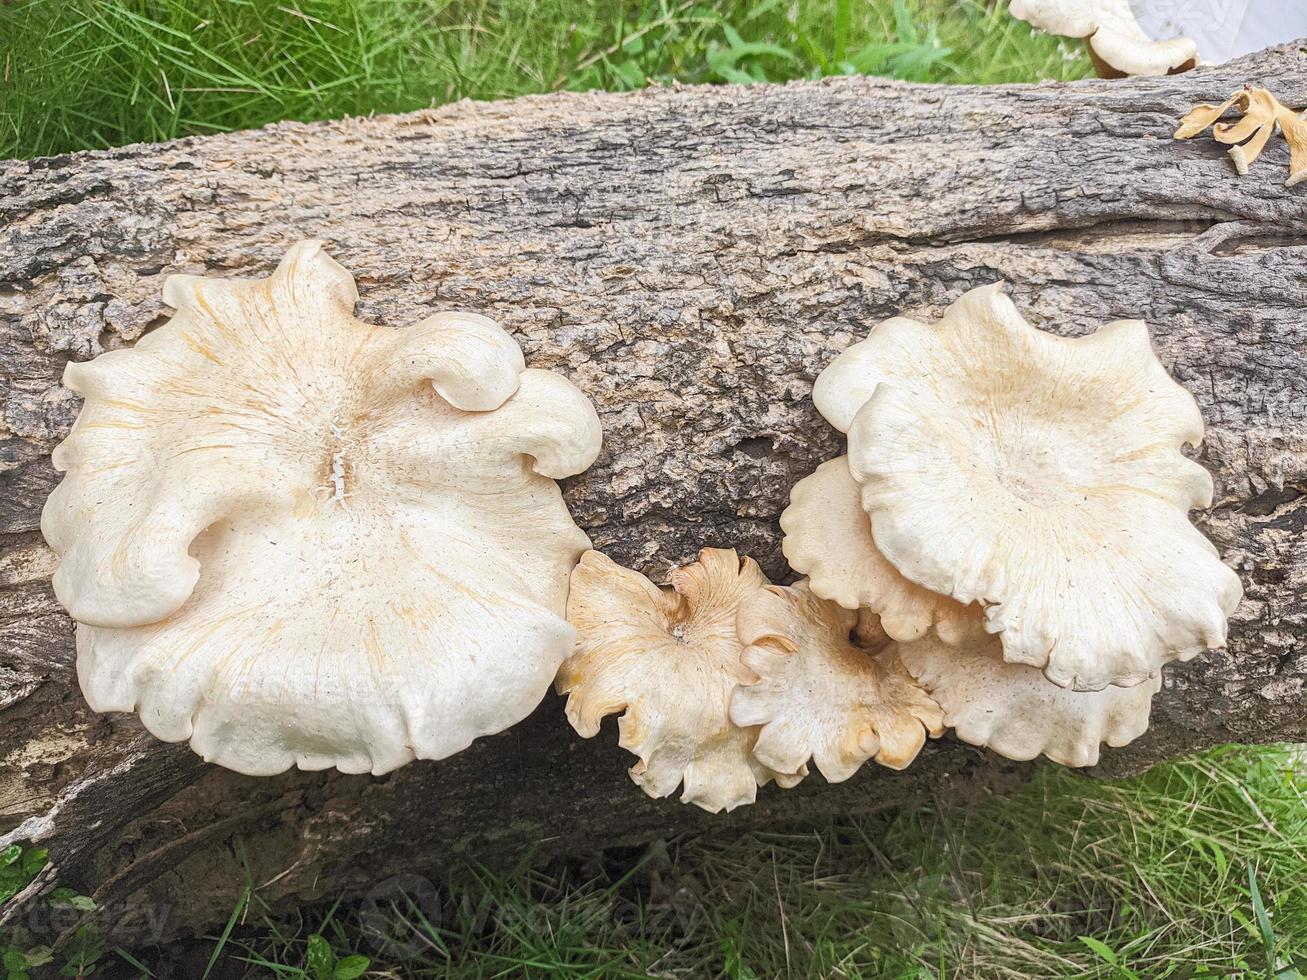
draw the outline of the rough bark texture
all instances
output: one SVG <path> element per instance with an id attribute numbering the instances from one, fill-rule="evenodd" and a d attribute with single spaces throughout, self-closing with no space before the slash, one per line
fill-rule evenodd
<path id="1" fill-rule="evenodd" d="M 440 864 L 466 852 L 490 860 L 529 845 L 575 849 L 685 830 L 808 821 L 951 787 L 1000 785 L 1023 770 L 945 738 L 902 775 L 871 766 L 837 787 L 814 776 L 795 791 L 763 790 L 758 805 L 715 819 L 673 801 L 649 801 L 629 781 L 611 727 L 590 743 L 576 738 L 552 695 L 528 722 L 442 763 L 415 763 L 385 778 L 295 773 L 255 780 L 203 765 L 185 746 L 158 744 L 130 717 L 95 716 L 82 704 L 75 677 L 71 626 L 47 587 L 53 560 L 37 532 L 40 507 L 57 479 L 47 455 L 73 422 L 78 400 L 58 385 L 63 363 L 131 342 L 168 315 L 159 294 L 165 274 L 266 275 L 292 240 L 320 236 L 360 282 L 363 318 L 402 326 L 439 309 L 465 307 L 493 314 L 522 342 L 530 363 L 566 373 L 599 404 L 607 442 L 597 466 L 564 488 L 579 523 L 615 559 L 659 575 L 705 546 L 737 546 L 783 577 L 777 521 L 792 484 L 841 448 L 808 399 L 815 373 L 874 322 L 898 312 L 931 317 L 967 288 L 1002 278 L 1034 323 L 1073 335 L 1120 316 L 1147 319 L 1164 362 L 1198 398 L 1211 430 L 1200 456 L 1216 477 L 1217 505 L 1199 521 L 1247 584 L 1228 650 L 1168 671 L 1151 732 L 1099 768 L 1117 774 L 1220 741 L 1306 740 L 1307 525 L 1307 186 L 1285 190 L 1285 151 L 1278 139 L 1243 179 L 1211 139 L 1174 143 L 1169 133 L 1194 102 L 1220 100 L 1245 81 L 1269 85 L 1287 105 L 1307 105 L 1307 50 L 1300 42 L 1218 68 L 1158 79 L 986 88 L 915 86 L 872 79 L 547 97 L 244 133 L 0 165 L 0 827 L 50 848 L 54 867 L 42 877 L 87 890 L 108 906 L 106 929 L 124 902 L 164 915 L 163 935 L 209 926 L 226 916 L 249 868 L 265 902 L 361 888 L 385 874 Z M 141 920 L 125 915 L 115 926 L 129 940 Z"/>

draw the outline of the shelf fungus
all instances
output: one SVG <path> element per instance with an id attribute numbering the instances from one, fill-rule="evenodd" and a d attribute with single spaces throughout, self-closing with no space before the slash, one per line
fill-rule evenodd
<path id="1" fill-rule="evenodd" d="M 1213 136 L 1220 143 L 1231 144 L 1228 153 L 1238 174 L 1245 175 L 1277 130 L 1281 132 L 1289 148 L 1289 176 L 1284 183 L 1287 188 L 1307 180 L 1307 122 L 1297 113 L 1283 105 L 1266 89 L 1246 86 L 1219 105 L 1199 104 L 1183 117 L 1173 137 L 1181 140 L 1195 137 L 1211 127 Z M 1231 108 L 1243 114 L 1241 119 L 1231 123 L 1218 123 L 1218 119 Z"/>
<path id="2" fill-rule="evenodd" d="M 870 521 L 871 541 L 851 508 L 830 508 L 829 539 L 859 536 L 907 580 L 942 597 L 983 607 L 984 629 L 999 636 L 1005 661 L 1040 668 L 1053 684 L 1084 692 L 1146 683 L 1157 675 L 1163 663 L 1225 644 L 1227 618 L 1242 595 L 1238 579 L 1189 520 L 1186 511 L 1211 505 L 1210 474 L 1180 450 L 1201 440 L 1203 423 L 1194 399 L 1169 377 L 1151 349 L 1146 326 L 1140 321 L 1117 321 L 1075 340 L 1033 329 L 997 285 L 970 290 L 932 326 L 900 317 L 886 321 L 837 358 L 819 378 L 813 396 L 823 415 L 848 433 L 848 468 Z M 967 630 L 943 630 L 943 639 L 962 640 Z"/>
<path id="3" fill-rule="evenodd" d="M 793 570 L 808 576 L 808 586 L 816 595 L 833 601 L 848 610 L 865 609 L 876 614 L 885 633 L 894 640 L 915 640 L 932 630 L 956 643 L 969 632 L 981 628 L 980 610 L 920 586 L 904 577 L 877 549 L 870 518 L 861 505 L 861 488 L 849 471 L 847 457 L 839 457 L 821 464 L 816 471 L 793 486 L 790 504 L 780 517 L 784 554 Z"/>
<path id="4" fill-rule="evenodd" d="M 683 783 L 682 799 L 713 813 L 755 801 L 757 787 L 773 780 L 784 787 L 793 786 L 807 774 L 801 766 L 784 772 L 765 767 L 752 753 L 759 729 L 734 725 L 728 716 L 731 693 L 737 685 L 758 680 L 742 662 L 743 646 L 735 630 L 738 607 L 769 584 L 756 563 L 729 550 L 704 549 L 696 562 L 672 571 L 672 588 L 660 588 L 641 575 L 592 550 L 584 555 L 573 573 L 567 616 L 578 632 L 575 650 L 558 672 L 557 689 L 568 696 L 566 714 L 574 729 L 586 739 L 599 733 L 602 718 L 619 712 L 619 744 L 640 758 L 629 774 L 651 798 L 666 797 Z"/>
<path id="5" fill-rule="evenodd" d="M 1087 39 L 1090 56 L 1100 77 L 1153 76 L 1173 74 L 1191 69 L 1198 64 L 1197 44 L 1186 36 L 1165 40 L 1153 40 L 1139 25 L 1128 0 L 1012 0 L 1008 11 L 1015 17 L 1046 33 L 1064 37 Z"/>
<path id="6" fill-rule="evenodd" d="M 742 661 L 759 679 L 735 689 L 730 715 L 738 726 L 761 726 L 753 752 L 760 761 L 777 771 L 797 771 L 811 760 L 830 783 L 849 779 L 869 758 L 892 769 L 905 769 L 915 758 L 929 735 L 938 737 L 943 731 L 941 709 L 905 670 L 873 614 L 854 612 L 813 594 L 803 582 L 791 587 L 768 587 L 742 602 L 737 621 L 740 641 L 747 644 Z"/>
<path id="7" fill-rule="evenodd" d="M 1077 768 L 1098 763 L 1101 743 L 1118 748 L 1142 735 L 1148 726 L 1152 696 L 1161 688 L 1161 674 L 1132 687 L 1109 686 L 1100 691 L 1078 692 L 1051 684 L 1036 667 L 1005 662 L 1000 639 L 983 634 L 974 634 L 959 645 L 947 645 L 935 636 L 897 646 L 896 653 L 901 663 L 943 709 L 943 721 L 966 743 L 989 748 L 1007 758 L 1024 761 L 1042 755 L 1060 764 Z"/>
<path id="8" fill-rule="evenodd" d="M 206 759 L 250 775 L 272 774 L 292 767 L 383 773 L 415 758 L 440 759 L 520 720 L 537 705 L 574 640 L 564 616 L 569 574 L 589 542 L 572 521 L 554 480 L 585 470 L 600 450 L 599 418 L 585 396 L 561 376 L 526 368 L 517 344 L 488 318 L 442 312 L 404 330 L 372 326 L 354 319 L 355 281 L 314 242 L 300 242 L 267 280 L 242 281 L 173 276 L 163 286 L 176 315 L 133 347 L 67 366 L 64 382 L 86 400 L 70 436 L 54 451 L 54 464 L 67 473 L 45 506 L 41 529 L 61 560 L 53 580 L 57 596 L 78 622 L 78 672 L 83 691 L 96 711 L 137 711 L 147 729 L 166 741 L 187 741 Z"/>

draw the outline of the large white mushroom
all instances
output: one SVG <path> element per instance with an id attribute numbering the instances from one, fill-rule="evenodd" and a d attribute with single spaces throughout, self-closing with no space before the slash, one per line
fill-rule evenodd
<path id="1" fill-rule="evenodd" d="M 785 788 L 797 784 L 807 772 L 801 765 L 781 772 L 762 764 L 752 752 L 759 728 L 732 724 L 729 713 L 731 694 L 737 685 L 758 680 L 742 659 L 744 647 L 735 628 L 740 605 L 769 585 L 756 563 L 729 550 L 703 549 L 697 561 L 672 571 L 672 589 L 659 588 L 638 572 L 624 568 L 597 551 L 586 552 L 573 574 L 567 616 L 577 631 L 576 650 L 558 672 L 557 689 L 568 696 L 566 714 L 574 729 L 586 739 L 598 734 L 603 717 L 619 712 L 619 744 L 640 758 L 630 776 L 650 797 L 665 797 L 683 783 L 682 800 L 714 813 L 755 801 L 757 787 L 773 780 Z"/>
<path id="2" fill-rule="evenodd" d="M 1091 57 L 1099 74 L 1104 77 L 1159 76 L 1186 70 L 1196 66 L 1198 59 L 1197 45 L 1191 38 L 1181 37 L 1161 41 L 1152 39 L 1140 26 L 1127 0 L 1010 0 L 1009 13 L 1037 29 L 1053 35 L 1075 38 L 1087 38 Z"/>
<path id="3" fill-rule="evenodd" d="M 87 701 L 98 711 L 137 711 L 147 729 L 166 741 L 189 741 L 202 757 L 247 774 L 272 774 L 290 767 L 381 773 L 417 758 L 440 759 L 521 719 L 537 705 L 574 640 L 564 615 L 569 573 L 589 543 L 568 513 L 554 480 L 584 470 L 598 454 L 601 428 L 591 403 L 562 376 L 526 369 L 516 343 L 490 319 L 446 312 L 399 331 L 354 320 L 355 281 L 314 242 L 300 242 L 267 280 L 240 281 L 173 276 L 163 290 L 176 315 L 133 347 L 67 367 L 65 383 L 86 399 L 72 432 L 53 454 L 65 477 L 44 508 L 42 530 L 61 560 L 53 581 L 57 596 L 78 622 L 78 673 Z"/>
<path id="4" fill-rule="evenodd" d="M 764 764 L 779 771 L 797 771 L 811 759 L 828 782 L 847 780 L 869 759 L 896 770 L 909 766 L 929 736 L 943 733 L 943 712 L 901 665 L 874 615 L 854 612 L 815 595 L 802 582 L 790 587 L 769 587 L 748 598 L 740 607 L 737 625 L 741 641 L 747 644 L 742 660 L 759 678 L 735 689 L 730 715 L 736 724 L 762 726 L 752 753 Z"/>
<path id="5" fill-rule="evenodd" d="M 1120 320 L 1079 339 L 1062 338 L 1030 327 L 997 284 L 968 291 L 932 326 L 903 318 L 889 319 L 837 358 L 818 380 L 813 399 L 829 420 L 849 433 L 849 471 L 860 484 L 876 548 L 904 577 L 940 595 L 985 606 L 986 629 L 1000 635 L 1005 660 L 1041 668 L 1053 683 L 1083 691 L 1145 683 L 1165 664 L 1226 643 L 1226 618 L 1242 596 L 1238 579 L 1186 517 L 1189 509 L 1210 506 L 1213 482 L 1204 468 L 1181 453 L 1183 444 L 1198 445 L 1204 428 L 1193 397 L 1169 377 L 1151 349 L 1145 324 Z"/>

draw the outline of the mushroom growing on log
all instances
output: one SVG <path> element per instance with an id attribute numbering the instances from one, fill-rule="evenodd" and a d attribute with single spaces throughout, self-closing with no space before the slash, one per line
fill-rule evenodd
<path id="1" fill-rule="evenodd" d="M 79 400 L 58 382 L 67 363 L 131 344 L 168 316 L 159 291 L 166 274 L 266 276 L 294 240 L 323 237 L 358 281 L 360 320 L 392 324 L 455 308 L 486 312 L 515 337 L 532 365 L 565 375 L 597 403 L 606 443 L 594 467 L 562 484 L 571 512 L 598 549 L 659 582 L 707 545 L 754 556 L 772 581 L 789 582 L 777 521 L 795 482 L 844 450 L 811 401 L 813 379 L 833 357 L 891 314 L 931 321 L 968 289 L 1003 279 L 1040 328 L 1075 337 L 1116 316 L 1145 319 L 1162 365 L 1197 399 L 1208 427 L 1198 458 L 1216 480 L 1212 507 L 1192 515 L 1246 586 L 1225 650 L 1166 668 L 1146 735 L 1104 754 L 1095 774 L 1122 774 L 1221 741 L 1307 740 L 1307 324 L 1301 275 L 1307 196 L 1265 166 L 1238 180 L 1218 180 L 1228 163 L 1219 145 L 1168 138 L 1193 104 L 1218 101 L 1244 83 L 1271 81 L 1285 105 L 1307 104 L 1307 58 L 1296 44 L 1180 75 L 1061 85 L 946 88 L 853 77 L 778 86 L 657 89 L 625 94 L 569 94 L 201 138 L 0 165 L 0 814 L 9 840 L 40 842 L 52 860 L 28 895 L 59 881 L 98 899 L 101 931 L 124 943 L 197 931 L 225 920 L 249 875 L 266 904 L 364 889 L 383 875 L 438 867 L 464 853 L 489 858 L 528 844 L 555 851 L 646 839 L 673 831 L 797 823 L 899 803 L 917 794 L 1009 786 L 1030 764 L 1002 760 L 949 736 L 928 742 L 904 773 L 871 764 L 834 786 L 815 772 L 793 790 L 759 789 L 757 804 L 718 816 L 632 791 L 615 737 L 577 740 L 552 694 L 527 721 L 439 762 L 416 761 L 384 777 L 291 771 L 259 780 L 202 763 L 186 746 L 160 744 L 130 715 L 95 715 L 77 692 L 72 625 L 49 588 L 54 559 L 37 531 L 41 507 L 59 479 L 48 454 L 69 432 Z M 124 908 L 167 910 L 146 938 Z"/>
<path id="2" fill-rule="evenodd" d="M 788 772 L 805 768 L 810 758 L 827 782 L 836 783 L 852 777 L 869 758 L 892 769 L 905 769 L 916 758 L 928 736 L 937 737 L 943 733 L 943 712 L 906 670 L 875 615 L 850 611 L 813 593 L 802 580 L 790 587 L 770 587 L 742 602 L 736 628 L 746 644 L 743 663 L 758 676 L 756 681 L 736 687 L 731 700 L 731 717 L 737 724 L 762 726 L 752 754 L 771 767 Z"/>
<path id="3" fill-rule="evenodd" d="M 1147 327 L 1139 320 L 1117 320 L 1080 337 L 1066 338 L 1031 326 L 1003 292 L 1001 283 L 969 289 L 930 326 L 901 316 L 887 320 L 837 357 L 816 381 L 813 398 L 820 412 L 848 434 L 848 470 L 859 485 L 875 548 L 906 579 L 940 596 L 984 608 L 984 629 L 1001 636 L 1004 660 L 1042 668 L 1051 682 L 1083 692 L 1138 684 L 1156 675 L 1163 664 L 1225 645 L 1228 618 L 1243 596 L 1238 577 L 1187 519 L 1189 510 L 1211 507 L 1213 482 L 1208 471 L 1181 451 L 1200 446 L 1204 425 L 1194 397 L 1169 377 L 1151 348 Z M 867 521 L 858 514 L 846 534 L 865 534 Z"/>
<path id="4" fill-rule="evenodd" d="M 43 509 L 42 531 L 61 561 L 52 578 L 56 596 L 77 622 L 78 676 L 89 705 L 98 711 L 137 711 L 145 728 L 166 742 L 187 741 L 205 759 L 249 775 L 274 775 L 291 767 L 383 774 L 415 759 L 442 759 L 523 719 L 541 702 L 576 635 L 564 618 L 569 575 L 589 541 L 571 520 L 553 478 L 574 475 L 594 461 L 601 444 L 599 420 L 585 396 L 559 374 L 525 368 L 520 348 L 493 320 L 449 311 L 402 329 L 363 324 L 351 315 L 359 296 L 352 276 L 313 241 L 292 246 L 270 278 L 246 281 L 186 276 L 168 278 L 162 292 L 177 314 L 135 345 L 67 366 L 63 383 L 86 399 L 71 433 L 52 453 L 52 463 L 67 474 Z"/>
<path id="5" fill-rule="evenodd" d="M 753 750 L 760 731 L 754 725 L 733 723 L 730 714 L 731 697 L 738 684 L 759 681 L 742 660 L 746 642 L 737 635 L 736 620 L 741 608 L 769 585 L 756 563 L 727 549 L 704 549 L 695 561 L 671 571 L 671 587 L 660 589 L 639 573 L 620 566 L 599 552 L 587 551 L 572 575 L 567 617 L 577 630 L 577 647 L 558 672 L 558 692 L 567 695 L 566 715 L 573 728 L 586 739 L 598 735 L 603 717 L 618 714 L 619 745 L 639 757 L 629 775 L 652 798 L 666 797 L 683 785 L 681 799 L 714 814 L 755 802 L 757 789 L 773 781 L 788 789 L 806 777 L 805 758 L 782 770 L 763 762 Z"/>

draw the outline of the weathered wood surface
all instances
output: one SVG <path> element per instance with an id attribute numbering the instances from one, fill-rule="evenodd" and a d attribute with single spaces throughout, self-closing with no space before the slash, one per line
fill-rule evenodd
<path id="1" fill-rule="evenodd" d="M 52 561 L 37 532 L 40 505 L 57 480 L 47 455 L 71 424 L 78 402 L 57 383 L 64 363 L 131 342 L 167 315 L 159 290 L 165 274 L 264 275 L 294 239 L 320 236 L 360 281 L 362 317 L 401 326 L 439 309 L 465 307 L 493 314 L 522 342 L 531 364 L 565 372 L 599 404 L 607 442 L 597 466 L 565 488 L 574 513 L 602 550 L 657 575 L 707 545 L 740 547 L 783 576 L 776 520 L 792 484 L 841 447 L 808 398 L 815 373 L 873 322 L 899 312 L 932 317 L 966 288 L 1004 278 L 1033 321 L 1070 334 L 1128 315 L 1148 319 L 1163 359 L 1199 399 L 1211 430 L 1200 457 L 1216 476 L 1217 503 L 1200 521 L 1248 586 L 1228 651 L 1169 671 L 1150 735 L 1109 757 L 1102 771 L 1136 771 L 1168 756 L 1222 741 L 1307 740 L 1307 541 L 1307 186 L 1285 190 L 1285 148 L 1277 141 L 1242 180 L 1213 141 L 1173 142 L 1168 134 L 1193 102 L 1219 100 L 1245 80 L 1268 84 L 1286 104 L 1307 105 L 1307 48 L 1300 42 L 1221 67 L 1163 79 L 991 88 L 917 86 L 850 78 L 780 87 L 668 89 L 621 95 L 561 95 L 317 125 L 301 125 L 0 166 L 0 827 L 50 847 L 57 877 L 113 906 L 125 900 L 165 915 L 164 934 L 208 926 L 226 915 L 249 867 L 263 900 L 331 893 L 468 852 L 491 858 L 525 846 L 586 847 L 685 830 L 816 819 L 957 785 L 991 785 L 1020 769 L 947 739 L 930 747 L 905 775 L 867 767 L 849 782 L 828 788 L 817 775 L 789 794 L 767 789 L 758 805 L 715 819 L 673 801 L 648 801 L 629 781 L 611 729 L 590 743 L 574 737 L 552 695 L 528 722 L 442 763 L 415 763 L 385 778 L 294 773 L 259 781 L 202 765 L 186 748 L 154 742 L 131 717 L 97 717 L 84 707 L 75 684 L 72 629 L 47 587 Z"/>

